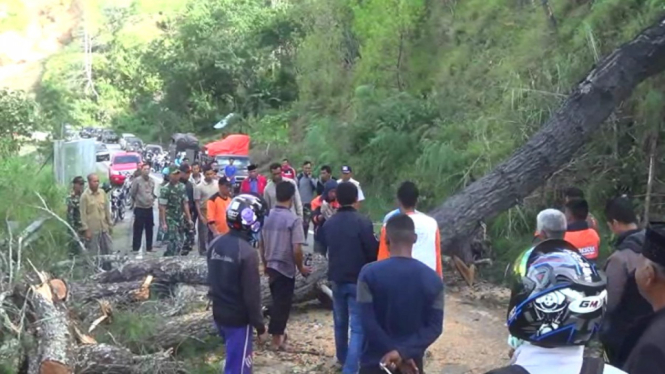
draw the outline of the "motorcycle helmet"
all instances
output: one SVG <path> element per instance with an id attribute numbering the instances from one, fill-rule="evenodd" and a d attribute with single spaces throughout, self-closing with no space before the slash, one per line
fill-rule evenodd
<path id="1" fill-rule="evenodd" d="M 267 205 L 263 198 L 254 195 L 246 194 L 241 194 L 233 198 L 228 207 L 226 213 L 226 217 L 227 223 L 230 229 L 242 232 L 248 234 L 255 239 L 262 227 L 267 211 Z"/>
<path id="2" fill-rule="evenodd" d="M 575 250 L 569 250 L 570 244 L 561 240 L 548 240 L 525 252 L 515 262 L 513 283 L 507 317 L 507 323 L 510 334 L 519 339 L 544 347 L 560 347 L 586 344 L 599 329 L 606 307 L 606 277 Z M 538 247 L 545 244 L 546 249 Z"/>
<path id="3" fill-rule="evenodd" d="M 112 188 L 109 182 L 103 182 L 101 186 L 101 189 L 107 193 L 112 189 Z"/>

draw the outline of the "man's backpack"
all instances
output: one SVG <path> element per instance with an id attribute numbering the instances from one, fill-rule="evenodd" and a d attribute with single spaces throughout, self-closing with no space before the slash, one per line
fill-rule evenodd
<path id="1" fill-rule="evenodd" d="M 602 374 L 604 370 L 604 361 L 602 358 L 598 358 L 584 357 L 582 367 L 579 374 Z M 500 368 L 492 370 L 485 373 L 486 374 L 530 374 L 527 370 L 522 367 L 518 365 L 511 365 Z M 567 373 L 561 373 L 564 374 L 569 374 Z"/>

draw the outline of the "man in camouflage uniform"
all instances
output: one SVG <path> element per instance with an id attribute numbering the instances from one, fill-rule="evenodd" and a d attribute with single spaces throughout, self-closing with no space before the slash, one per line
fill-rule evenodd
<path id="1" fill-rule="evenodd" d="M 193 226 L 190 213 L 185 187 L 180 181 L 180 169 L 174 164 L 169 167 L 169 183 L 161 187 L 159 197 L 159 208 L 160 224 L 164 232 L 164 241 L 166 244 L 166 250 L 163 256 L 172 256 L 180 254 L 184 256 L 188 254 L 187 249 L 183 250 L 184 236 L 186 225 Z"/>
<path id="2" fill-rule="evenodd" d="M 186 162 L 182 162 L 179 167 L 180 173 L 180 180 L 185 189 L 192 225 L 189 221 L 185 220 L 182 228 L 184 240 L 182 250 L 184 253 L 188 253 L 194 248 L 196 234 L 195 227 L 195 223 L 198 218 L 194 200 L 194 185 L 190 180 L 192 169 L 190 165 Z"/>
<path id="3" fill-rule="evenodd" d="M 84 187 L 85 183 L 82 176 L 76 176 L 72 182 L 72 189 L 70 195 L 66 198 L 67 212 L 67 221 L 77 234 L 76 238 L 70 231 L 71 240 L 70 241 L 70 255 L 78 255 L 81 251 L 81 244 L 84 238 L 84 234 L 82 229 L 82 225 L 80 209 L 80 200 Z"/>

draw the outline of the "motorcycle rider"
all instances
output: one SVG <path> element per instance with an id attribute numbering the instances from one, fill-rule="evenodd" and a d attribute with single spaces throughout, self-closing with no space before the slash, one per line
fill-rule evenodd
<path id="1" fill-rule="evenodd" d="M 252 374 L 252 330 L 256 330 L 260 342 L 266 339 L 266 331 L 261 310 L 261 282 L 258 251 L 253 246 L 262 228 L 266 211 L 266 204 L 260 197 L 245 194 L 234 197 L 226 213 L 226 222 L 230 230 L 227 234 L 216 237 L 211 243 L 207 252 L 209 295 L 212 302 L 212 312 L 214 323 L 224 340 L 226 351 L 225 374 Z"/>
<path id="2" fill-rule="evenodd" d="M 539 374 L 570 373 L 593 374 L 599 373 L 614 374 L 624 373 L 619 368 L 604 364 L 602 358 L 584 357 L 584 347 L 592 338 L 599 328 L 603 318 L 607 297 L 605 276 L 592 264 L 567 243 L 561 239 L 550 239 L 540 243 L 530 250 L 524 252 L 514 263 L 512 278 L 513 285 L 507 315 L 508 330 L 512 336 L 522 341 L 521 345 L 514 351 L 510 365 L 487 372 L 494 374 Z M 565 224 L 560 228 L 565 232 Z"/>

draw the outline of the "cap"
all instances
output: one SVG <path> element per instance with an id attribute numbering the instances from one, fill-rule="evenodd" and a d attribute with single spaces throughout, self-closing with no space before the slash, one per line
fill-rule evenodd
<path id="1" fill-rule="evenodd" d="M 185 172 L 185 173 L 189 172 L 191 168 L 189 164 L 184 162 L 180 164 L 179 169 L 181 172 Z"/>
<path id="2" fill-rule="evenodd" d="M 247 168 L 248 171 L 252 171 L 257 169 L 258 168 L 256 164 L 250 164 Z"/>
<path id="3" fill-rule="evenodd" d="M 221 176 L 218 180 L 218 185 L 230 185 L 230 180 L 225 176 Z"/>
<path id="4" fill-rule="evenodd" d="M 642 255 L 646 258 L 660 265 L 665 267 L 665 222 L 654 223 L 656 222 L 650 224 L 645 233 L 645 241 L 643 246 Z"/>
<path id="5" fill-rule="evenodd" d="M 352 168 L 351 167 L 347 165 L 343 165 L 341 168 L 341 172 L 344 174 L 348 174 L 352 172 Z"/>
<path id="6" fill-rule="evenodd" d="M 180 173 L 180 170 L 176 164 L 170 164 L 168 168 L 168 173 L 171 174 L 176 174 Z"/>

